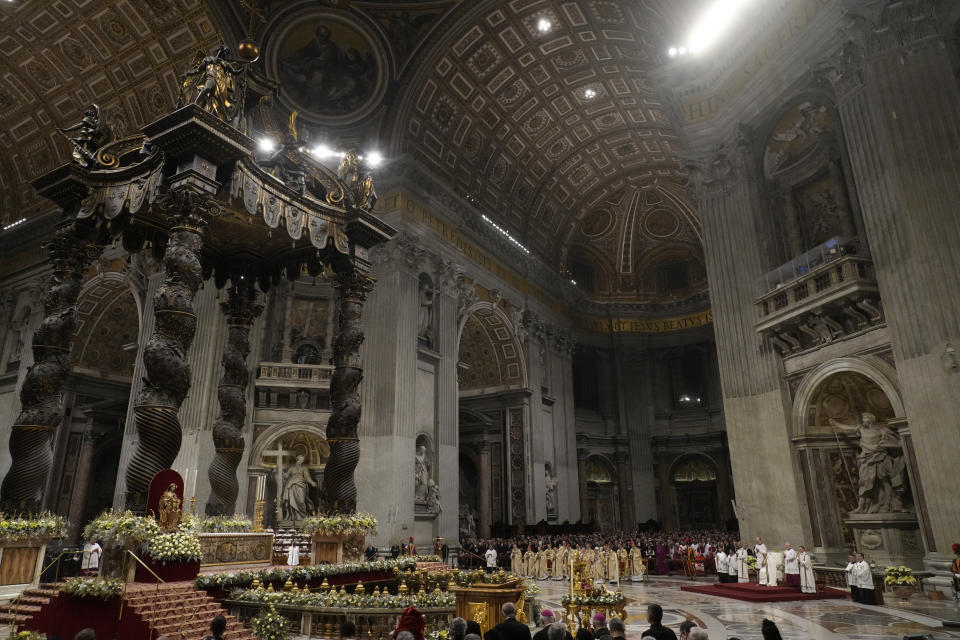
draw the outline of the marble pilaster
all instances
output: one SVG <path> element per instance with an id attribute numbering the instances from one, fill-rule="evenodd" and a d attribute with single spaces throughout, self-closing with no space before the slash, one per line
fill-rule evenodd
<path id="1" fill-rule="evenodd" d="M 960 375 L 946 364 L 947 345 L 960 339 L 960 315 L 949 301 L 960 299 L 960 227 L 956 221 L 956 203 L 960 197 L 956 171 L 960 144 L 960 89 L 953 74 L 954 64 L 934 3 L 905 2 L 889 6 L 882 23 L 866 25 L 830 59 L 828 76 L 834 87 L 866 233 L 878 279 L 912 441 L 918 461 L 919 483 L 927 508 L 925 531 L 927 552 L 946 555 L 960 525 L 955 492 L 955 452 L 960 449 L 960 403 Z"/>

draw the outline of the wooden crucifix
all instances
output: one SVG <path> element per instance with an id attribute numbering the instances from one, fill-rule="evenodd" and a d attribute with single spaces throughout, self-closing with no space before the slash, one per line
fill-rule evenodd
<path id="1" fill-rule="evenodd" d="M 277 462 L 276 467 L 276 498 L 275 502 L 276 510 L 276 525 L 278 528 L 282 518 L 282 504 L 284 472 L 283 471 L 283 456 L 289 452 L 283 449 L 282 441 L 278 439 L 276 450 L 267 450 L 263 452 L 263 457 L 266 458 L 272 456 L 276 457 Z"/>

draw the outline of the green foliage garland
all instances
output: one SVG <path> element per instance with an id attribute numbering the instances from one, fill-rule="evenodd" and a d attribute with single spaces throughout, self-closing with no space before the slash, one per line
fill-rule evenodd
<path id="1" fill-rule="evenodd" d="M 288 637 L 288 621 L 276 611 L 272 605 L 252 621 L 252 627 L 253 635 L 260 640 L 286 640 Z"/>
<path id="2" fill-rule="evenodd" d="M 122 580 L 116 579 L 72 577 L 66 579 L 63 592 L 73 597 L 86 598 L 97 598 L 101 600 L 108 601 L 119 596 L 123 589 L 124 584 Z"/>
<path id="3" fill-rule="evenodd" d="M 0 512 L 0 544 L 36 539 L 63 538 L 66 534 L 66 523 L 63 517 L 47 512 L 34 515 L 10 515 Z"/>

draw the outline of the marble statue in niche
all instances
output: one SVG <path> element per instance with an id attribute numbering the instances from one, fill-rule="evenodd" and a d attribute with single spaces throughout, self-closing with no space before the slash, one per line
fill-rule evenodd
<path id="1" fill-rule="evenodd" d="M 557 497 L 558 483 L 558 479 L 552 472 L 551 464 L 547 462 L 544 467 L 545 475 L 546 499 L 546 510 L 548 514 L 553 515 L 557 513 L 558 509 L 558 501 Z"/>
<path id="2" fill-rule="evenodd" d="M 427 460 L 427 449 L 425 445 L 417 445 L 415 461 L 415 501 L 419 503 L 427 503 L 428 485 L 430 479 L 429 464 Z"/>
<path id="3" fill-rule="evenodd" d="M 432 346 L 433 307 L 435 299 L 436 291 L 426 274 L 421 274 L 420 278 L 418 300 L 419 300 L 418 323 L 418 339 L 424 341 L 428 346 Z"/>
<path id="4" fill-rule="evenodd" d="M 465 504 L 460 504 L 459 523 L 459 534 L 462 539 L 472 539 L 476 537 L 476 520 L 470 507 Z"/>
<path id="5" fill-rule="evenodd" d="M 436 483 L 433 479 L 428 479 L 427 483 L 426 498 L 426 502 L 427 510 L 432 513 L 438 513 L 442 511 L 439 489 Z"/>
<path id="6" fill-rule="evenodd" d="M 906 504 L 909 500 L 905 463 L 900 436 L 886 423 L 876 424 L 875 414 L 864 412 L 859 425 L 845 425 L 831 418 L 828 422 L 840 431 L 851 435 L 858 434 L 860 451 L 857 458 L 858 472 L 858 499 L 857 508 L 850 513 L 874 513 L 903 512 L 908 510 Z"/>
<path id="7" fill-rule="evenodd" d="M 309 516 L 315 509 L 313 502 L 309 496 L 309 486 L 316 487 L 316 483 L 312 478 L 309 471 L 304 465 L 304 455 L 297 455 L 295 463 L 285 474 L 282 492 L 282 506 L 284 520 L 302 520 Z"/>

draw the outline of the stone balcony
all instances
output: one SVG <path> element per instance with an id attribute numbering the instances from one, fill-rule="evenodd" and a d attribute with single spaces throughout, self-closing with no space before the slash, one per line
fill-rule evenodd
<path id="1" fill-rule="evenodd" d="M 314 365 L 273 362 L 260 362 L 257 367 L 257 376 L 255 382 L 255 407 L 259 409 L 293 409 L 319 411 L 329 411 L 329 390 L 331 378 L 334 369 L 333 365 Z"/>
<path id="2" fill-rule="evenodd" d="M 832 242 L 814 250 L 766 276 L 761 282 L 761 295 L 754 300 L 757 316 L 754 330 L 767 336 L 784 357 L 795 354 L 871 328 L 884 322 L 878 286 L 873 265 L 868 256 L 861 255 L 848 245 Z"/>

